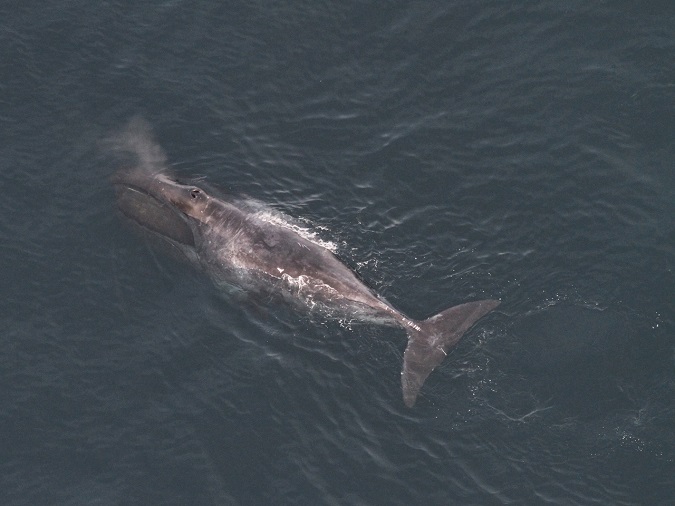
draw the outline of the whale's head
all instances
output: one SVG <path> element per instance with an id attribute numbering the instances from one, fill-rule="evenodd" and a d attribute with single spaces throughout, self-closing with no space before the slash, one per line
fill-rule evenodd
<path id="1" fill-rule="evenodd" d="M 207 222 L 209 214 L 208 210 L 211 198 L 207 192 L 202 188 L 189 183 L 185 183 L 164 174 L 156 175 L 157 181 L 154 183 L 158 198 L 166 204 L 171 206 L 186 217 L 201 222 Z"/>
<path id="2" fill-rule="evenodd" d="M 203 188 L 180 181 L 164 171 L 155 173 L 135 168 L 119 170 L 112 178 L 116 190 L 118 206 L 123 213 L 142 227 L 181 244 L 194 247 L 196 226 L 208 222 L 210 216 L 209 205 L 211 198 Z"/>
<path id="3" fill-rule="evenodd" d="M 121 131 L 103 140 L 101 146 L 108 153 L 115 156 L 116 162 L 126 168 L 118 169 L 111 178 L 115 188 L 118 206 L 123 213 L 142 227 L 183 246 L 194 247 L 199 226 L 209 221 L 208 207 L 211 199 L 202 188 L 175 178 L 167 167 L 166 155 L 154 138 L 149 123 L 137 116 Z"/>

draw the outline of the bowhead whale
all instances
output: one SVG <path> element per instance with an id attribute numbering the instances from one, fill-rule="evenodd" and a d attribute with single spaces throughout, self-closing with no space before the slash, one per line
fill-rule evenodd
<path id="1" fill-rule="evenodd" d="M 161 149 L 154 141 L 150 129 L 143 120 L 134 119 L 122 134 L 115 137 L 111 145 L 134 156 L 134 161 L 129 167 L 118 170 L 113 177 L 119 206 L 123 213 L 140 225 L 169 241 L 217 281 L 246 290 L 280 295 L 284 299 L 312 307 L 319 304 L 334 312 L 357 319 L 402 327 L 407 333 L 408 343 L 404 353 L 401 381 L 405 406 L 412 407 L 425 380 L 463 335 L 476 321 L 499 305 L 500 301 L 491 299 L 469 302 L 449 308 L 424 320 L 413 320 L 394 308 L 370 288 L 330 250 L 300 233 L 295 229 L 265 218 L 259 207 L 244 198 L 222 198 L 198 185 L 179 180 L 167 169 L 166 158 Z"/>

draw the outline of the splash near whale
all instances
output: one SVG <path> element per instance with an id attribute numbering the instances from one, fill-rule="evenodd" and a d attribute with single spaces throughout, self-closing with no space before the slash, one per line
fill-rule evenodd
<path id="1" fill-rule="evenodd" d="M 133 156 L 134 162 L 129 167 L 118 170 L 113 178 L 118 204 L 123 213 L 138 224 L 170 242 L 219 283 L 225 283 L 245 290 L 276 294 L 294 304 L 309 305 L 321 304 L 335 312 L 356 319 L 403 327 L 408 336 L 401 375 L 404 404 L 409 407 L 413 406 L 427 377 L 443 360 L 449 351 L 475 322 L 498 306 L 501 301 L 488 299 L 470 302 L 449 308 L 425 320 L 413 320 L 394 308 L 370 288 L 328 248 L 297 230 L 269 218 L 269 213 L 243 198 L 220 198 L 200 186 L 178 180 L 167 168 L 166 158 L 145 121 L 137 118 L 131 121 L 126 129 L 109 142 L 109 146 Z"/>

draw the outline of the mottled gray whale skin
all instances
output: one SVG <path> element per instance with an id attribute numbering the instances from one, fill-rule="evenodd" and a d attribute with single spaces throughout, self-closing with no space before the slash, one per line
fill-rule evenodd
<path id="1" fill-rule="evenodd" d="M 318 304 L 357 319 L 402 327 L 407 333 L 408 339 L 401 376 L 404 404 L 412 408 L 426 378 L 443 360 L 447 353 L 476 321 L 499 305 L 499 300 L 480 300 L 452 307 L 424 320 L 413 320 L 394 308 L 375 293 L 328 249 L 306 237 L 293 228 L 269 219 L 269 215 L 246 199 L 220 198 L 198 186 L 181 182 L 171 175 L 166 168 L 164 155 L 152 139 L 150 130 L 142 120 L 134 120 L 116 140 L 116 148 L 130 152 L 138 159 L 132 168 L 119 170 L 113 178 L 121 210 L 139 224 L 172 242 L 219 283 L 226 283 L 247 290 L 273 293 L 291 301 L 312 307 Z"/>

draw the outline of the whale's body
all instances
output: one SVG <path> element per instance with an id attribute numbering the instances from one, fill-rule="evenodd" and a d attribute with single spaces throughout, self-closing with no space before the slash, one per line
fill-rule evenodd
<path id="1" fill-rule="evenodd" d="M 269 214 L 245 199 L 217 198 L 196 185 L 179 182 L 167 172 L 162 151 L 152 140 L 148 129 L 143 122 L 134 121 L 118 140 L 120 146 L 136 155 L 138 159 L 132 168 L 118 171 L 114 178 L 120 208 L 128 216 L 144 227 L 172 242 L 219 283 L 225 283 L 248 291 L 272 293 L 297 304 L 312 307 L 318 304 L 352 318 L 399 326 L 406 330 L 408 337 L 402 373 L 403 400 L 407 406 L 412 406 L 426 378 L 445 357 L 447 352 L 476 321 L 499 304 L 498 300 L 482 300 L 455 306 L 425 320 L 416 321 L 405 316 L 381 298 L 327 248 L 291 227 L 269 218 Z"/>

